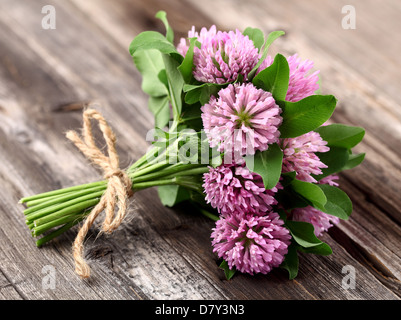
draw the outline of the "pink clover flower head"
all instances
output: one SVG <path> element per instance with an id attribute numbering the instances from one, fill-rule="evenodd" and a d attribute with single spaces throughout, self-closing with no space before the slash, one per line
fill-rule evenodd
<path id="1" fill-rule="evenodd" d="M 228 263 L 230 270 L 234 267 L 239 271 L 243 273 L 248 273 L 252 275 L 257 273 L 268 274 L 274 267 L 278 267 L 282 263 L 287 252 L 291 237 L 287 228 L 283 227 L 283 222 L 275 212 L 271 212 L 264 216 L 249 215 L 238 213 L 218 220 L 214 229 L 211 235 L 212 240 L 213 252 L 215 252 Z"/>
<path id="2" fill-rule="evenodd" d="M 227 88 L 219 90 L 217 98 L 212 96 L 210 102 L 201 107 L 203 126 L 211 147 L 216 147 L 221 152 L 233 152 L 242 155 L 246 154 L 251 155 L 257 150 L 263 151 L 268 149 L 269 145 L 278 141 L 280 133 L 278 129 L 282 122 L 281 109 L 276 103 L 270 92 L 265 91 L 257 88 L 251 83 L 245 84 L 230 84 Z"/>
<path id="3" fill-rule="evenodd" d="M 290 70 L 289 85 L 286 97 L 286 101 L 295 102 L 299 101 L 309 96 L 314 94 L 319 88 L 319 77 L 318 75 L 320 71 L 310 72 L 314 65 L 313 61 L 309 60 L 301 60 L 298 56 L 298 54 L 295 54 L 287 58 Z M 273 60 L 269 55 L 263 62 L 256 72 L 258 73 L 268 67 L 273 63 Z"/>
<path id="4" fill-rule="evenodd" d="M 266 212 L 271 210 L 273 205 L 277 205 L 274 195 L 282 185 L 279 185 L 270 190 L 265 190 L 263 181 L 260 175 L 251 172 L 243 165 L 223 165 L 215 168 L 210 167 L 209 171 L 203 175 L 203 185 L 206 195 L 205 199 L 212 207 L 217 209 L 220 214 L 224 216 L 228 216 L 236 212 L 246 212 L 252 214 L 262 215 Z"/>
<path id="5" fill-rule="evenodd" d="M 202 43 L 205 39 L 210 38 L 216 36 L 217 30 L 215 25 L 212 25 L 208 31 L 204 26 L 199 33 L 195 30 L 195 26 L 192 26 L 191 30 L 188 33 L 188 38 L 192 38 L 196 37 L 199 42 Z M 189 48 L 189 46 L 188 42 L 186 38 L 181 38 L 179 43 L 177 46 L 177 50 L 184 58 Z"/>
<path id="6" fill-rule="evenodd" d="M 292 220 L 296 221 L 300 221 L 307 222 L 312 224 L 314 228 L 314 233 L 316 236 L 320 236 L 330 228 L 340 222 L 339 218 L 325 213 L 311 206 L 308 206 L 303 208 L 296 208 L 292 210 Z"/>
<path id="7" fill-rule="evenodd" d="M 194 51 L 194 78 L 200 82 L 215 83 L 221 84 L 236 81 L 239 75 L 243 76 L 244 81 L 248 80 L 247 75 L 259 61 L 259 55 L 258 50 L 254 45 L 253 41 L 247 36 L 243 35 L 239 30 L 226 32 L 216 31 L 216 27 L 212 26 L 209 30 L 202 28 L 199 34 L 195 31 L 194 27 L 188 33 L 188 37 L 197 37 L 201 45 L 199 49 L 196 45 Z M 185 55 L 188 49 L 188 45 L 186 39 L 182 39 L 177 47 L 178 52 Z"/>
<path id="8" fill-rule="evenodd" d="M 318 181 L 319 184 L 327 184 L 331 186 L 335 186 L 338 187 L 339 185 L 339 183 L 333 180 L 338 180 L 339 178 L 339 176 L 335 175 L 332 174 L 332 175 L 327 176 L 323 178 Z"/>
<path id="9" fill-rule="evenodd" d="M 316 179 L 311 176 L 312 174 L 317 175 L 322 174 L 321 168 L 328 168 L 319 158 L 315 153 L 318 152 L 326 152 L 330 150 L 330 148 L 326 146 L 327 142 L 323 140 L 317 132 L 312 131 L 298 137 L 290 138 L 280 139 L 280 145 L 284 154 L 282 172 L 290 172 L 295 171 L 297 180 L 316 183 Z"/>

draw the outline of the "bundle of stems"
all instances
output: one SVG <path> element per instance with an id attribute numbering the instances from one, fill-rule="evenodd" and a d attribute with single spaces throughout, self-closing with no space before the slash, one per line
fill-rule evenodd
<path id="1" fill-rule="evenodd" d="M 39 247 L 65 232 L 83 220 L 90 212 L 92 208 L 98 204 L 107 187 L 107 180 L 89 183 L 61 189 L 40 194 L 23 198 L 19 201 L 25 204 L 27 208 L 24 211 L 26 222 L 34 237 L 43 236 L 36 241 L 36 245 Z M 169 163 L 169 152 L 176 147 L 174 144 L 166 148 L 154 147 L 125 171 L 132 182 L 132 189 L 134 192 L 156 186 L 177 185 L 193 191 L 199 195 L 200 193 L 204 198 L 202 187 L 200 181 L 202 174 L 208 172 L 208 164 L 191 163 L 180 161 L 176 163 Z M 200 212 L 215 220 L 215 217 L 206 210 L 200 209 Z M 148 161 L 150 155 L 152 160 Z"/>

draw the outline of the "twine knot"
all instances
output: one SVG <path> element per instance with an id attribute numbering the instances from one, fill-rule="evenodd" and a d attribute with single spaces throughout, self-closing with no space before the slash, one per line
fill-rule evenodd
<path id="1" fill-rule="evenodd" d="M 77 235 L 73 245 L 73 255 L 75 262 L 75 272 L 82 278 L 88 278 L 90 275 L 90 268 L 83 258 L 84 245 L 83 244 L 87 233 L 99 214 L 104 210 L 106 215 L 102 225 L 102 231 L 106 233 L 111 233 L 119 227 L 123 220 L 127 212 L 127 208 L 128 198 L 133 195 L 132 185 L 132 181 L 124 171 L 119 168 L 119 158 L 115 148 L 116 136 L 102 115 L 97 111 L 93 109 L 86 109 L 83 114 L 83 121 L 82 140 L 75 131 L 68 131 L 66 137 L 73 142 L 78 149 L 91 161 L 102 169 L 104 174 L 104 178 L 108 180 L 107 189 L 96 206 L 91 211 L 85 220 Z M 91 119 L 96 120 L 102 133 L 107 146 L 107 156 L 96 146 L 92 131 Z M 115 214 L 116 205 L 119 208 Z"/>

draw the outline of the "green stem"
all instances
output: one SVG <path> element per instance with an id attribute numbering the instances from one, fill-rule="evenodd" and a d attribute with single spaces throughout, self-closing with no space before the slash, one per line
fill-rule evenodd
<path id="1" fill-rule="evenodd" d="M 161 150 L 161 148 L 155 147 L 154 147 L 146 153 L 132 165 L 128 168 L 127 172 L 128 174 L 134 172 L 139 168 L 144 167 L 147 165 L 148 159 L 151 155 L 152 157 Z"/>
<path id="2" fill-rule="evenodd" d="M 187 188 L 188 188 L 202 194 L 203 192 L 202 187 L 200 186 L 198 181 L 192 176 L 179 176 L 181 177 L 177 177 L 173 178 L 175 183 L 174 184 Z"/>
<path id="3" fill-rule="evenodd" d="M 32 221 L 49 221 L 68 215 L 80 212 L 94 206 L 99 202 L 100 198 L 98 198 L 81 201 L 77 201 L 76 198 L 74 204 L 54 212 L 52 211 L 46 210 L 42 212 L 36 213 L 26 217 L 28 223 Z M 38 219 L 43 218 L 40 220 Z"/>
<path id="4" fill-rule="evenodd" d="M 107 181 L 97 181 L 99 182 L 94 182 L 87 184 L 80 185 L 67 188 L 60 189 L 48 192 L 47 192 L 32 196 L 23 198 L 20 201 L 20 203 L 23 203 L 34 200 L 47 198 L 55 195 L 66 194 L 64 193 L 79 191 L 107 184 Z"/>
<path id="5" fill-rule="evenodd" d="M 172 185 L 177 184 L 175 178 L 171 178 L 173 179 L 162 180 L 148 181 L 146 182 L 134 183 L 132 187 L 134 191 L 135 190 L 140 190 L 152 187 L 159 186 L 168 185 Z"/>
<path id="6" fill-rule="evenodd" d="M 182 118 L 180 119 L 180 123 L 185 123 L 186 121 L 197 120 L 201 117 L 197 116 L 193 116 L 195 117 Z"/>
<path id="7" fill-rule="evenodd" d="M 59 195 L 47 201 L 44 201 L 37 205 L 24 210 L 24 215 L 28 215 L 34 212 L 44 209 L 53 208 L 54 210 L 59 209 L 66 206 L 75 203 L 68 200 L 73 200 L 77 199 L 84 200 L 92 198 L 94 194 L 99 194 L 99 191 L 103 193 L 107 186 L 108 185 L 87 189 L 76 193 L 68 193 L 65 195 Z M 82 197 L 90 195 L 90 198 L 82 198 Z M 59 206 L 53 206 L 59 204 Z"/>
<path id="8" fill-rule="evenodd" d="M 213 220 L 214 221 L 218 221 L 220 218 L 216 215 L 208 211 L 201 208 L 199 208 L 199 211 L 205 216 Z"/>
<path id="9" fill-rule="evenodd" d="M 179 175 L 181 175 L 190 169 L 194 169 L 192 168 L 197 167 L 200 165 L 194 164 L 183 164 L 180 163 L 176 164 L 166 168 L 159 171 L 137 177 L 129 176 L 133 179 L 134 183 L 142 182 L 146 181 L 150 181 L 156 178 L 161 178 L 167 176 L 174 175 L 170 177 L 173 177 Z"/>
<path id="10" fill-rule="evenodd" d="M 175 171 L 173 175 L 168 175 L 163 178 L 166 178 L 182 176 L 195 176 L 201 174 L 203 174 L 209 172 L 209 168 L 204 166 L 203 167 L 193 168 L 191 168 L 187 170 L 181 170 L 176 172 Z M 192 167 L 195 165 L 189 165 Z"/>
<path id="11" fill-rule="evenodd" d="M 47 223 L 37 226 L 33 229 L 33 236 L 38 236 L 51 229 L 58 226 L 68 223 L 77 219 L 85 218 L 87 214 L 79 214 L 81 215 L 76 214 L 72 214 L 67 216 L 66 216 L 55 219 Z"/>
<path id="12" fill-rule="evenodd" d="M 73 209 L 74 207 L 75 206 L 71 205 L 63 210 L 53 211 L 44 214 L 40 216 L 33 219 L 27 220 L 29 222 L 34 221 L 35 225 L 36 226 L 40 226 L 38 225 L 44 224 L 58 218 L 72 214 L 76 214 L 78 212 L 82 211 L 81 207 L 83 206 L 87 206 L 85 210 L 98 204 L 100 199 L 101 194 L 94 198 L 84 199 L 86 200 L 76 201 L 75 205 L 76 204 L 82 204 L 82 206 L 79 206 L 78 205 L 78 209 Z"/>
<path id="13" fill-rule="evenodd" d="M 141 167 L 146 161 L 148 154 L 144 154 L 142 157 L 137 160 L 134 164 L 129 167 L 127 171 L 132 171 L 133 173 L 136 169 L 137 168 Z M 153 148 L 152 150 L 154 150 Z"/>
<path id="14" fill-rule="evenodd" d="M 159 170 L 169 166 L 169 164 L 167 163 L 158 163 L 153 165 L 152 165 L 143 169 L 141 169 L 130 174 L 129 175 L 131 179 Z"/>
<path id="15" fill-rule="evenodd" d="M 180 122 L 179 117 L 180 116 L 176 117 L 174 118 L 176 119 L 174 119 L 172 124 L 168 131 L 170 133 L 175 133 Z"/>
<path id="16" fill-rule="evenodd" d="M 158 155 L 157 156 L 157 157 L 150 161 L 147 161 L 147 163 L 143 165 L 143 168 L 146 168 L 155 164 L 162 163 L 168 164 L 168 159 L 169 159 L 168 155 L 169 147 L 168 148 L 163 150 L 163 152 Z M 159 148 L 159 151 L 163 149 Z"/>
<path id="17" fill-rule="evenodd" d="M 173 148 L 177 148 L 178 140 L 175 140 L 173 143 L 165 148 L 157 147 L 155 147 L 149 151 L 143 156 L 139 159 L 128 169 L 128 173 L 136 172 L 138 167 L 139 168 L 145 168 L 154 164 L 162 162 L 166 164 L 169 158 L 168 154 L 169 155 L 168 151 L 169 151 Z M 176 131 L 179 121 L 175 120 L 174 121 L 168 132 L 168 133 L 172 133 Z M 154 157 L 158 152 L 163 151 L 155 157 L 157 158 L 152 159 L 154 160 L 148 161 L 149 157 Z"/>
<path id="18" fill-rule="evenodd" d="M 67 231 L 74 226 L 83 220 L 86 217 L 81 217 L 83 218 L 79 218 L 68 223 L 56 230 L 51 233 L 50 233 L 39 239 L 36 242 L 37 247 L 40 247 L 46 243 L 57 237 Z"/>
<path id="19" fill-rule="evenodd" d="M 25 204 L 27 208 L 34 207 L 35 207 L 41 204 L 42 203 L 53 200 L 58 198 L 63 195 L 56 195 L 48 197 L 42 199 L 38 199 L 30 201 L 25 202 L 24 204 Z M 68 192 L 64 195 L 74 195 L 74 192 Z"/>

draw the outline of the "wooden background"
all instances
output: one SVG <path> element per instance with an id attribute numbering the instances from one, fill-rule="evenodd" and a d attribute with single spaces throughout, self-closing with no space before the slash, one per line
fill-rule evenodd
<path id="1" fill-rule="evenodd" d="M 401 2 L 396 0 L 333 1 L 325 0 L 298 1 L 182 0 L 177 1 L 137 0 L 0 0 L 0 299 L 401 299 L 401 200 L 400 196 L 401 172 L 401 85 L 400 34 Z M 335 95 L 340 101 L 333 118 L 336 122 L 366 127 L 366 137 L 356 151 L 368 154 L 362 166 L 341 175 L 341 186 L 352 198 L 354 209 L 351 219 L 333 228 L 322 239 L 332 247 L 334 253 L 329 257 L 301 254 L 299 276 L 291 282 L 284 270 L 278 269 L 266 276 L 238 275 L 228 282 L 216 264 L 217 258 L 210 245 L 211 221 L 180 208 L 172 210 L 164 207 L 158 202 L 156 190 L 150 189 L 136 195 L 129 217 L 112 236 L 96 237 L 98 230 L 94 229 L 86 243 L 86 256 L 92 268 L 92 278 L 84 282 L 75 275 L 70 247 L 76 233 L 76 228 L 47 246 L 38 250 L 25 224 L 19 199 L 24 196 L 101 179 L 100 175 L 64 137 L 64 131 L 81 127 L 81 108 L 88 102 L 99 102 L 99 108 L 116 131 L 122 166 L 127 167 L 147 150 L 146 133 L 153 125 L 153 117 L 147 109 L 147 98 L 140 88 L 140 77 L 131 60 L 128 50 L 130 42 L 140 31 L 153 30 L 164 32 L 162 24 L 153 17 L 159 9 L 166 10 L 177 40 L 194 25 L 198 28 L 215 24 L 222 30 L 251 26 L 260 28 L 266 33 L 275 30 L 286 30 L 286 36 L 277 40 L 272 49 L 288 55 L 298 52 L 302 58 L 312 59 L 321 71 L 323 93 Z M 49 4 L 56 8 L 56 30 L 44 30 L 41 26 L 43 6 Z M 342 7 L 348 4 L 354 5 L 356 12 L 356 30 L 342 29 Z M 356 288 L 350 289 L 342 288 L 342 270 L 348 264 L 356 269 Z M 55 267 L 56 287 L 48 290 L 41 285 L 47 266 Z"/>

